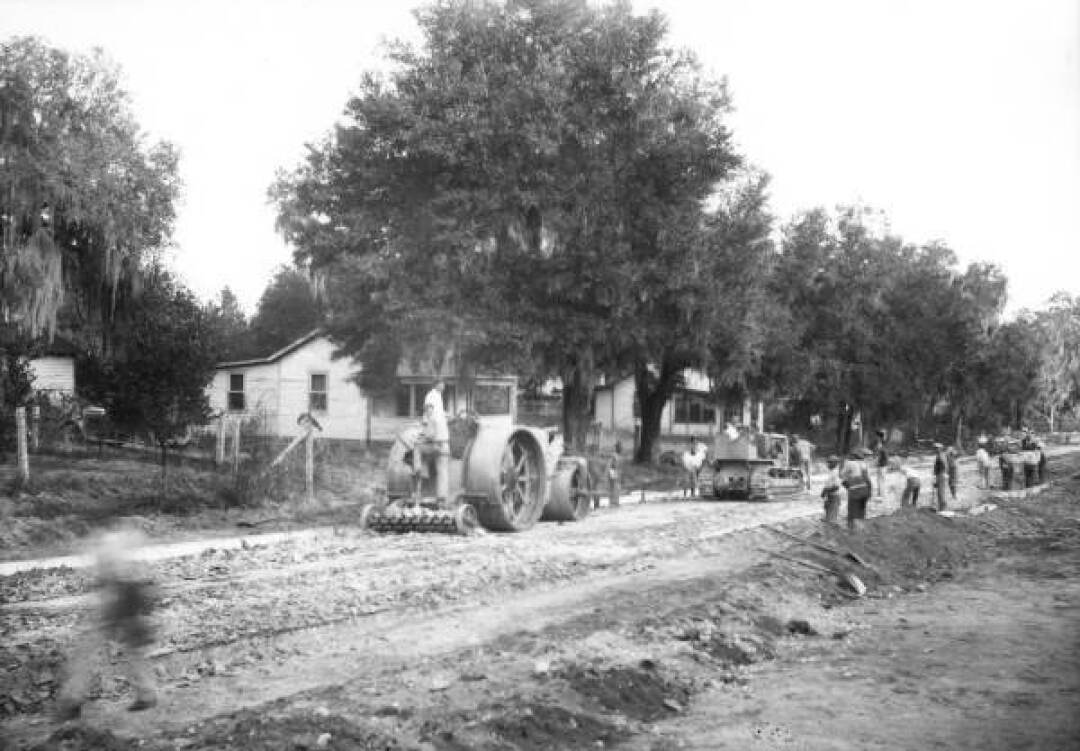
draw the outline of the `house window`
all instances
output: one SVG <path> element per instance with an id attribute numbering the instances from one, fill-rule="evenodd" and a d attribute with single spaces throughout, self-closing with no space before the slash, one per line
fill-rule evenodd
<path id="1" fill-rule="evenodd" d="M 398 417 L 408 417 L 412 415 L 411 409 L 412 401 L 412 385 L 405 383 L 399 383 L 395 390 L 395 415 Z"/>
<path id="2" fill-rule="evenodd" d="M 227 396 L 227 406 L 229 411 L 245 411 L 244 374 L 240 373 L 233 373 L 229 375 L 229 388 Z"/>
<path id="3" fill-rule="evenodd" d="M 399 417 L 423 417 L 424 401 L 434 382 L 427 383 L 399 383 L 395 390 L 395 415 Z M 445 411 L 450 414 L 454 414 L 456 407 L 456 388 L 454 384 L 444 382 L 443 401 Z"/>
<path id="4" fill-rule="evenodd" d="M 674 422 L 679 423 L 690 423 L 690 399 L 683 393 L 677 393 L 674 398 Z"/>
<path id="5" fill-rule="evenodd" d="M 711 424 L 715 422 L 715 407 L 705 398 L 698 396 L 681 393 L 675 395 L 674 412 L 674 421 L 678 423 L 691 424 Z"/>
<path id="6" fill-rule="evenodd" d="M 326 412 L 328 401 L 328 381 L 326 373 L 312 373 L 310 376 L 309 399 L 309 406 L 308 408 L 310 412 Z"/>
<path id="7" fill-rule="evenodd" d="M 742 424 L 743 412 L 743 406 L 741 402 L 733 400 L 725 404 L 724 413 L 724 422 L 736 425 Z"/>
<path id="8" fill-rule="evenodd" d="M 511 410 L 510 400 L 511 386 L 489 385 L 476 385 L 473 392 L 473 407 L 475 412 L 480 415 L 501 415 L 510 414 Z"/>

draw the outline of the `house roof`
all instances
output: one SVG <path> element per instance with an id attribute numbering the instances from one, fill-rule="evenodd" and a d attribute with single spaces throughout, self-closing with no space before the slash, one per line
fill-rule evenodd
<path id="1" fill-rule="evenodd" d="M 57 335 L 44 348 L 37 357 L 69 357 L 73 358 L 78 357 L 81 353 L 80 349 L 70 340 L 64 337 Z"/>
<path id="2" fill-rule="evenodd" d="M 708 396 L 712 395 L 710 380 L 706 374 L 699 370 L 688 368 L 682 371 L 683 385 L 674 389 L 675 392 Z M 617 385 L 626 381 L 633 381 L 633 376 L 626 376 L 622 378 L 615 379 L 604 385 L 595 387 L 595 391 L 605 391 L 614 389 Z"/>
<path id="3" fill-rule="evenodd" d="M 320 328 L 311 331 L 284 347 L 266 357 L 218 363 L 215 368 L 219 370 L 275 363 L 287 355 L 297 350 L 314 339 L 324 335 L 324 330 Z"/>

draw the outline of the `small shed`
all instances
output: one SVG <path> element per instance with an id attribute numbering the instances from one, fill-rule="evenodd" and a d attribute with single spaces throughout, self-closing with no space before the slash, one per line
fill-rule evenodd
<path id="1" fill-rule="evenodd" d="M 32 387 L 36 393 L 44 395 L 50 402 L 58 403 L 64 398 L 74 397 L 76 390 L 75 361 L 78 354 L 77 348 L 67 340 L 57 337 L 49 346 L 42 355 L 30 358 L 27 362 L 32 378 Z"/>

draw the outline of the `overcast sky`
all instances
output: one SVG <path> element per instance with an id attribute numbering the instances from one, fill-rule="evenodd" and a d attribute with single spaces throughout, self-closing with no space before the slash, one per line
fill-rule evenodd
<path id="1" fill-rule="evenodd" d="M 730 121 L 745 156 L 772 175 L 772 209 L 782 219 L 810 206 L 860 202 L 885 211 L 895 231 L 914 242 L 942 239 L 965 261 L 986 260 L 1001 264 L 1011 281 L 1011 309 L 1041 306 L 1056 289 L 1080 293 L 1080 73 L 1080 3 L 1075 0 L 658 0 L 634 2 L 637 8 L 659 7 L 670 18 L 672 42 L 693 49 L 711 72 L 728 76 L 736 110 Z M 316 140 L 333 124 L 363 70 L 379 65 L 380 39 L 417 36 L 408 2 L 356 0 L 0 0 L 0 37 L 33 33 L 60 47 L 82 51 L 100 45 L 122 66 L 136 116 L 151 136 L 172 141 L 181 148 L 185 194 L 177 224 L 174 264 L 197 292 L 207 300 L 228 284 L 250 313 L 276 266 L 289 260 L 291 252 L 276 234 L 266 192 L 277 169 L 297 165 L 305 142 Z"/>

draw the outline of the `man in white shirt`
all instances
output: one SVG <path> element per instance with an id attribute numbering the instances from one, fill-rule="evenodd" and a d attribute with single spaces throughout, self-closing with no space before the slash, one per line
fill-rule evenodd
<path id="1" fill-rule="evenodd" d="M 975 456 L 981 482 L 983 488 L 990 488 L 990 483 L 989 476 L 991 464 L 991 460 L 985 445 L 985 440 L 981 439 Z"/>
<path id="2" fill-rule="evenodd" d="M 424 431 L 427 438 L 433 441 L 449 441 L 447 417 L 442 396 L 446 385 L 442 379 L 436 381 L 432 388 L 427 393 L 424 400 L 423 413 Z"/>
<path id="3" fill-rule="evenodd" d="M 696 436 L 692 436 L 689 450 L 683 453 L 681 458 L 683 467 L 686 472 L 686 487 L 684 487 L 684 496 L 688 492 L 691 497 L 696 497 L 698 493 L 698 479 L 707 457 L 707 448 L 702 444 L 698 442 Z"/>
<path id="4" fill-rule="evenodd" d="M 425 396 L 423 410 L 423 426 L 413 453 L 413 468 L 419 490 L 422 473 L 423 460 L 434 455 L 436 459 L 436 502 L 440 505 L 444 505 L 449 495 L 449 435 L 448 424 L 442 396 L 445 386 L 444 380 L 438 379 Z"/>

